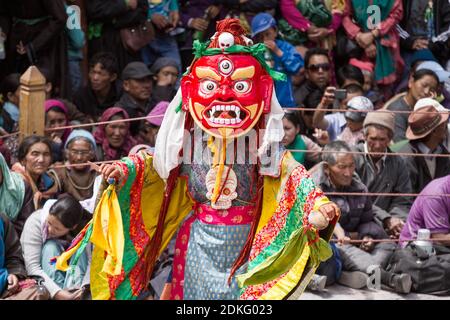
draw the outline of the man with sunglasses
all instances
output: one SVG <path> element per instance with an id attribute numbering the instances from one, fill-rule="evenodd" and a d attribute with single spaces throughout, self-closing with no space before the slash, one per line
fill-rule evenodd
<path id="1" fill-rule="evenodd" d="M 330 69 L 331 71 L 331 65 L 327 50 L 319 48 L 312 48 L 307 51 L 305 55 L 305 74 L 306 80 L 295 92 L 295 100 L 298 105 L 303 105 L 310 95 L 318 95 L 323 96 L 326 87 L 330 84 L 331 76 Z"/>

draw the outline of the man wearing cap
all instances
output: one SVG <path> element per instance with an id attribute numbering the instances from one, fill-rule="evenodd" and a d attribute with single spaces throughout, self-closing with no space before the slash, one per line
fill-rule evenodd
<path id="1" fill-rule="evenodd" d="M 405 157 L 411 180 L 413 192 L 418 193 L 432 180 L 436 178 L 442 177 L 450 173 L 450 157 L 437 157 L 433 155 L 450 154 L 443 143 L 447 135 L 447 124 L 449 115 L 445 108 L 436 101 L 428 98 L 418 100 L 415 106 L 414 110 L 410 115 L 408 119 L 408 127 L 406 132 L 406 136 L 409 141 L 399 152 L 406 153 L 425 154 L 430 156 L 407 156 Z"/>
<path id="2" fill-rule="evenodd" d="M 280 72 L 287 74 L 287 81 L 275 81 L 275 88 L 277 97 L 281 106 L 285 108 L 296 107 L 296 104 L 294 100 L 291 80 L 290 76 L 296 74 L 304 65 L 303 59 L 291 44 L 285 41 L 276 38 L 277 36 L 277 25 L 275 20 L 269 13 L 259 13 L 253 18 L 251 26 L 252 28 L 252 36 L 256 42 L 260 42 L 265 44 L 268 50 L 267 54 L 265 56 L 266 61 L 270 66 L 273 62 L 273 69 Z"/>
<path id="3" fill-rule="evenodd" d="M 367 187 L 369 192 L 374 193 L 412 193 L 410 178 L 405 167 L 406 167 L 405 161 L 400 157 L 393 154 L 389 147 L 389 145 L 393 137 L 395 126 L 394 114 L 390 112 L 377 111 L 369 113 L 364 121 L 364 141 L 357 146 L 356 150 L 365 153 L 356 157 L 356 170 L 362 181 Z M 377 196 L 372 198 L 373 203 L 373 207 L 377 220 L 391 237 L 398 238 L 399 235 L 412 203 L 412 199 L 408 197 Z M 392 155 L 369 154 L 369 153 L 387 153 Z"/>
<path id="4" fill-rule="evenodd" d="M 135 61 L 128 64 L 124 69 L 122 73 L 123 87 L 124 92 L 116 106 L 123 108 L 131 118 L 141 117 L 147 114 L 151 110 L 150 100 L 152 89 L 152 74 L 146 65 L 142 62 Z M 130 125 L 130 131 L 133 136 L 139 133 L 139 121 L 132 121 Z"/>

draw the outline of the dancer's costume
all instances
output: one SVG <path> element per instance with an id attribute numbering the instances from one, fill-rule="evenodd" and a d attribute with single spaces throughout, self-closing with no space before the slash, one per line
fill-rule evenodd
<path id="1" fill-rule="evenodd" d="M 304 288 L 320 262 L 331 256 L 331 251 L 327 242 L 335 225 L 337 217 L 320 234 L 308 221 L 308 214 L 329 201 L 315 185 L 304 168 L 280 144 L 284 134 L 282 120 L 284 114 L 276 98 L 273 86 L 273 78 L 280 79 L 282 75 L 272 70 L 265 64 L 263 56 L 266 47 L 262 44 L 252 45 L 236 19 L 227 19 L 218 23 L 217 31 L 211 41 L 204 44 L 195 41 L 195 60 L 182 79 L 181 88 L 169 106 L 157 138 L 154 156 L 143 153 L 123 159 L 114 164 L 121 169 L 124 178 L 116 184 L 108 187 L 97 206 L 92 222 L 87 225 L 68 251 L 58 258 L 57 267 L 67 271 L 69 258 L 76 259 L 76 255 L 91 241 L 94 245 L 91 269 L 91 291 L 94 299 L 136 299 L 147 286 L 156 260 L 172 238 L 176 235 L 175 254 L 172 271 L 171 299 L 284 299 L 300 285 Z"/>

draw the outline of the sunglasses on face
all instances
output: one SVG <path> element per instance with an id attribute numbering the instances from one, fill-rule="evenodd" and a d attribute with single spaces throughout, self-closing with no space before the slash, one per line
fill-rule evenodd
<path id="1" fill-rule="evenodd" d="M 308 66 L 308 69 L 314 72 L 316 72 L 320 70 L 321 68 L 324 71 L 329 71 L 331 67 L 330 64 L 326 63 L 322 64 L 313 64 Z"/>

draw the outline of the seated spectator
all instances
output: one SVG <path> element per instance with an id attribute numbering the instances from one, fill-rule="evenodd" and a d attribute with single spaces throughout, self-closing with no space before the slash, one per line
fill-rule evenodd
<path id="1" fill-rule="evenodd" d="M 69 125 L 68 111 L 65 105 L 61 101 L 53 99 L 45 101 L 45 129 L 52 129 Z M 71 131 L 71 129 L 60 129 L 62 130 L 46 131 L 46 136 L 51 140 L 52 144 L 52 162 L 59 162 L 63 160 L 62 155 L 63 146 L 65 142 Z"/>
<path id="2" fill-rule="evenodd" d="M 122 96 L 115 106 L 123 109 L 128 113 L 129 117 L 133 118 L 145 116 L 151 110 L 150 99 L 152 91 L 152 74 L 146 65 L 141 62 L 130 62 L 124 69 L 122 73 L 123 87 L 124 92 Z M 139 126 L 141 121 L 134 121 L 130 123 L 130 130 L 133 136 L 137 135 L 139 131 Z"/>
<path id="3" fill-rule="evenodd" d="M 445 70 L 440 64 L 434 61 L 426 61 L 419 64 L 416 69 L 418 71 L 424 69 L 428 69 L 432 71 L 437 75 L 439 79 L 439 83 L 438 87 L 436 91 L 436 100 L 442 104 L 446 109 L 450 109 L 450 92 L 446 90 L 445 83 L 449 83 L 450 79 L 450 72 Z"/>
<path id="4" fill-rule="evenodd" d="M 394 101 L 386 103 L 388 110 L 395 111 L 412 111 L 416 103 L 420 99 L 430 97 L 435 94 L 439 83 L 439 79 L 433 71 L 426 69 L 414 72 L 410 75 L 408 85 L 408 90 L 405 96 L 400 96 Z M 396 126 L 393 140 L 396 142 L 405 139 L 405 134 L 408 124 L 408 113 L 395 113 L 395 126 Z"/>
<path id="5" fill-rule="evenodd" d="M 398 151 L 402 153 L 426 154 L 432 156 L 428 157 L 418 156 L 405 158 L 411 181 L 413 193 L 419 193 L 432 180 L 450 174 L 450 157 L 434 157 L 431 155 L 442 154 L 448 155 L 449 153 L 444 144 L 447 134 L 447 124 L 449 116 L 448 112 L 436 101 L 429 98 L 418 100 L 413 111 L 408 119 L 408 127 L 406 131 L 406 136 L 410 141 Z"/>
<path id="6" fill-rule="evenodd" d="M 20 74 L 16 73 L 9 75 L 3 79 L 0 85 L 0 93 L 2 97 L 0 102 L 1 106 L 0 121 L 0 130 L 2 127 L 5 132 L 1 133 L 3 134 L 10 133 L 14 131 L 17 131 L 17 127 L 20 113 L 19 109 L 20 89 Z"/>
<path id="7" fill-rule="evenodd" d="M 89 61 L 89 72 L 88 76 L 89 80 L 89 84 L 81 88 L 73 97 L 73 101 L 79 111 L 91 117 L 95 121 L 107 108 L 111 107 L 119 100 L 120 94 L 120 87 L 117 82 L 118 70 L 117 60 L 113 54 L 109 52 L 100 52 L 92 57 Z"/>
<path id="8" fill-rule="evenodd" d="M 283 126 L 285 134 L 282 143 L 287 150 L 296 150 L 291 152 L 295 160 L 300 163 L 307 167 L 319 162 L 320 156 L 320 152 L 322 148 L 306 136 L 300 134 L 300 127 L 299 116 L 298 112 L 286 111 L 283 120 Z M 299 150 L 315 151 L 313 152 L 299 152 Z"/>
<path id="9" fill-rule="evenodd" d="M 13 224 L 18 236 L 21 234 L 25 221 L 35 210 L 33 202 L 33 193 L 30 186 L 23 178 L 20 174 L 10 171 L 2 154 L 0 152 L 0 212 L 6 215 Z"/>
<path id="10" fill-rule="evenodd" d="M 359 59 L 351 58 L 348 64 L 356 67 L 362 72 L 364 79 L 363 85 L 363 89 L 366 94 L 370 92 L 372 89 L 374 85 L 374 64 L 370 62 L 363 61 L 357 60 Z"/>
<path id="11" fill-rule="evenodd" d="M 96 171 L 88 162 L 93 161 L 95 158 L 96 143 L 94 138 L 91 133 L 85 130 L 78 129 L 71 132 L 64 146 L 64 151 L 66 162 L 69 166 L 55 169 L 59 182 L 61 192 L 70 194 L 79 201 L 87 199 L 92 197 L 94 182 L 97 175 Z"/>
<path id="12" fill-rule="evenodd" d="M 32 135 L 25 138 L 19 146 L 18 155 L 19 163 L 14 164 L 13 171 L 17 172 L 22 174 L 26 182 L 31 186 L 33 193 L 33 197 L 34 209 L 36 210 L 42 207 L 43 203 L 48 199 L 56 197 L 58 195 L 60 188 L 55 177 L 56 175 L 52 170 L 48 170 L 51 163 L 52 163 L 51 142 L 48 138 L 36 135 Z"/>
<path id="13" fill-rule="evenodd" d="M 297 105 L 305 105 L 305 100 L 311 95 L 316 95 L 323 96 L 324 94 L 325 88 L 329 86 L 331 79 L 331 65 L 327 50 L 318 48 L 312 48 L 307 51 L 304 59 L 305 67 L 305 75 L 306 79 L 305 83 L 298 88 L 294 93 L 295 101 Z M 315 108 L 315 106 L 310 108 Z"/>
<path id="14" fill-rule="evenodd" d="M 59 300 L 79 300 L 84 292 L 84 286 L 89 284 L 89 258 L 90 252 L 89 247 L 81 254 L 76 264 L 71 271 L 67 272 L 60 271 L 55 268 L 54 258 L 62 254 L 68 247 L 76 234 L 84 227 L 91 215 L 86 211 L 82 207 L 78 201 L 70 195 L 66 195 L 58 200 L 53 200 L 47 201 L 42 209 L 35 212 L 30 217 L 25 223 L 24 230 L 20 239 L 27 272 L 30 276 L 41 276 L 44 280 L 43 284 L 49 292 L 52 299 Z"/>
<path id="15" fill-rule="evenodd" d="M 313 126 L 319 129 L 328 131 L 329 141 L 334 141 L 343 131 L 347 124 L 344 112 L 335 112 L 325 115 L 326 111 L 324 110 L 331 108 L 335 103 L 339 105 L 340 110 L 346 110 L 348 102 L 354 97 L 363 96 L 363 90 L 361 86 L 356 84 L 350 84 L 343 88 L 347 93 L 346 98 L 339 100 L 335 99 L 335 87 L 327 87 L 327 88 L 317 108 L 321 110 L 315 110 L 313 118 Z"/>
<path id="16" fill-rule="evenodd" d="M 103 124 L 98 126 L 93 134 L 97 145 L 96 152 L 96 158 L 98 161 L 117 160 L 127 155 L 132 147 L 136 144 L 136 142 L 130 133 L 130 122 L 115 122 L 117 123 Z M 130 119 L 126 111 L 117 107 L 113 107 L 106 110 L 103 114 L 100 120 L 101 122 L 126 119 Z"/>
<path id="17" fill-rule="evenodd" d="M 399 156 L 395 156 L 389 148 L 389 144 L 392 139 L 395 126 L 394 119 L 394 113 L 382 112 L 369 112 L 364 122 L 364 137 L 365 141 L 357 146 L 356 150 L 366 153 L 356 157 L 356 171 L 363 182 L 371 193 L 412 193 L 411 183 L 404 160 Z M 408 197 L 398 196 L 374 196 L 372 198 L 374 211 L 377 219 L 391 238 L 398 238 L 412 203 L 412 199 Z M 387 153 L 391 155 L 371 154 L 372 153 Z"/>
<path id="18" fill-rule="evenodd" d="M 350 84 L 356 84 L 362 86 L 365 84 L 365 80 L 364 76 L 362 72 L 359 68 L 354 66 L 350 64 L 343 66 L 338 69 L 336 74 L 336 78 L 338 86 L 342 88 Z"/>
<path id="19" fill-rule="evenodd" d="M 163 120 L 166 111 L 170 103 L 166 101 L 162 101 L 158 103 L 148 115 L 146 121 L 144 121 L 141 129 L 139 138 L 140 142 L 149 146 L 153 149 L 155 147 L 156 139 L 158 132 Z"/>
<path id="20" fill-rule="evenodd" d="M 347 106 L 348 111 L 344 113 L 346 121 L 346 126 L 338 137 L 337 139 L 345 142 L 352 147 L 355 146 L 362 141 L 364 141 L 363 127 L 363 123 L 368 111 L 373 111 L 373 105 L 371 101 L 367 98 L 363 96 L 356 96 L 348 101 Z M 356 111 L 363 111 L 361 112 L 354 112 Z"/>
<path id="21" fill-rule="evenodd" d="M 415 200 L 400 236 L 401 245 L 405 247 L 409 242 L 401 240 L 417 239 L 417 233 L 419 229 L 430 229 L 431 239 L 435 240 L 440 244 L 446 246 L 450 246 L 450 198 L 446 195 L 450 194 L 450 176 L 448 175 L 431 181 L 422 191 L 419 196 Z"/>
<path id="22" fill-rule="evenodd" d="M 401 293 L 409 293 L 411 286 L 411 278 L 407 275 L 393 275 L 383 270 L 392 254 L 395 247 L 395 243 L 375 243 L 373 239 L 384 239 L 388 237 L 383 228 L 376 223 L 371 200 L 369 196 L 330 195 L 329 199 L 337 204 L 341 210 L 340 220 L 335 229 L 334 234 L 339 242 L 338 249 L 342 262 L 342 273 L 338 282 L 344 285 L 358 289 L 367 286 L 368 273 L 372 266 L 381 266 L 381 283 Z M 310 170 L 314 182 L 325 192 L 366 193 L 367 188 L 355 173 L 355 161 L 350 148 L 345 142 L 335 141 L 325 146 L 322 156 L 323 161 Z M 327 266 L 327 261 L 321 264 L 322 270 L 326 270 L 334 276 Z M 363 240 L 358 245 L 348 244 L 349 240 Z M 317 274 L 321 274 L 320 269 Z"/>
<path id="23" fill-rule="evenodd" d="M 179 72 L 177 68 L 177 62 L 171 58 L 163 57 L 157 59 L 153 65 L 151 66 L 150 71 L 153 75 L 153 82 L 151 96 L 151 107 L 162 101 L 171 101 L 174 97 L 176 93 L 176 86 L 177 80 L 179 76 Z"/>
<path id="24" fill-rule="evenodd" d="M 266 62 L 275 70 L 284 73 L 287 77 L 287 81 L 275 81 L 275 87 L 276 95 L 279 101 L 280 105 L 284 108 L 296 107 L 296 103 L 294 100 L 292 88 L 291 75 L 295 75 L 304 65 L 303 59 L 291 44 L 283 40 L 277 39 L 277 24 L 274 18 L 269 13 L 259 13 L 252 19 L 252 38 L 258 43 L 264 43 L 268 51 L 265 56 Z"/>
<path id="25" fill-rule="evenodd" d="M 8 218 L 1 213 L 0 214 L 0 300 L 6 299 L 9 300 L 44 300 L 49 298 L 48 292 L 41 292 L 37 290 L 36 280 L 26 279 L 27 275 L 24 264 L 19 238 Z"/>

